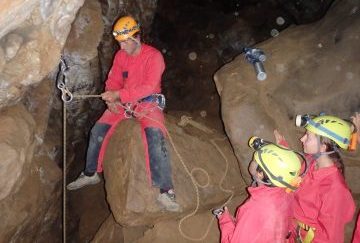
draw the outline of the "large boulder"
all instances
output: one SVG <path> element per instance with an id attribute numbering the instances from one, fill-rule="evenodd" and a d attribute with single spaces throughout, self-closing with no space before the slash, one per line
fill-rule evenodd
<path id="1" fill-rule="evenodd" d="M 104 162 L 104 173 L 107 198 L 112 212 L 117 223 L 124 226 L 153 225 L 157 222 L 167 219 L 181 217 L 195 209 L 197 198 L 197 193 L 188 172 L 192 171 L 195 182 L 199 184 L 199 212 L 210 209 L 215 206 L 219 206 L 231 196 L 231 192 L 222 190 L 221 188 L 228 189 L 237 194 L 244 191 L 244 185 L 236 159 L 228 142 L 216 132 L 209 134 L 192 127 L 183 128 L 176 125 L 175 118 L 168 116 L 167 125 L 170 135 L 169 140 L 174 147 L 170 146 L 173 180 L 178 202 L 183 208 L 183 213 L 165 213 L 155 201 L 160 189 L 151 187 L 145 164 L 145 157 L 143 144 L 141 138 L 141 129 L 139 124 L 133 120 L 124 120 L 117 128 L 109 143 Z M 219 152 L 212 141 L 220 148 Z"/>

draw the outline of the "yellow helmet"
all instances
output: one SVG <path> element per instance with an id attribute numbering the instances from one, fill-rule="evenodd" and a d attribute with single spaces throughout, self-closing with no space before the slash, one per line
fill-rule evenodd
<path id="1" fill-rule="evenodd" d="M 258 147 L 254 154 L 254 159 L 266 174 L 270 180 L 272 184 L 278 187 L 287 188 L 295 191 L 297 185 L 299 181 L 299 177 L 301 168 L 301 161 L 298 155 L 293 151 L 271 143 Z"/>
<path id="2" fill-rule="evenodd" d="M 323 115 L 316 117 L 312 119 L 308 116 L 302 116 L 298 115 L 296 118 L 296 126 L 305 126 L 305 129 L 313 133 L 321 136 L 326 137 L 335 142 L 340 148 L 344 149 L 348 149 L 350 142 L 352 131 L 352 125 L 351 123 L 334 116 Z"/>
<path id="3" fill-rule="evenodd" d="M 128 39 L 129 37 L 133 37 L 136 33 L 140 31 L 140 27 L 133 17 L 129 16 L 125 16 L 118 19 L 114 26 L 113 33 L 113 35 L 117 41 L 124 41 Z"/>

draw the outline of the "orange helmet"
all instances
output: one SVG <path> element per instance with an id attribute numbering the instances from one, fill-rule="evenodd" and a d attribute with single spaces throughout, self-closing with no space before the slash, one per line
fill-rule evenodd
<path id="1" fill-rule="evenodd" d="M 117 41 L 124 41 L 128 39 L 129 37 L 133 37 L 136 33 L 140 31 L 140 27 L 133 17 L 129 16 L 125 16 L 118 19 L 114 26 L 113 33 L 113 35 Z"/>

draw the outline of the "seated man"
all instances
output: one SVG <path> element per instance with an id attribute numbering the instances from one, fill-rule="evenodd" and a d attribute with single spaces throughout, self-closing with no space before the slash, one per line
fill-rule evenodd
<path id="1" fill-rule="evenodd" d="M 162 54 L 156 49 L 140 41 L 140 28 L 137 22 L 131 16 L 127 16 L 119 19 L 115 24 L 113 34 L 121 47 L 116 54 L 106 82 L 105 92 L 101 94 L 102 98 L 107 103 L 107 109 L 96 123 L 92 129 L 87 152 L 87 156 L 85 169 L 75 181 L 66 186 L 68 190 L 75 190 L 85 186 L 98 183 L 100 180 L 98 173 L 102 171 L 102 164 L 105 148 L 114 126 L 123 120 L 129 118 L 136 118 L 141 124 L 146 157 L 146 165 L 151 174 L 152 185 L 160 188 L 160 193 L 157 199 L 167 211 L 179 211 L 181 207 L 176 203 L 171 174 L 171 168 L 169 155 L 166 147 L 164 135 L 166 131 L 164 125 L 164 116 L 162 111 L 165 104 L 165 99 L 161 93 L 161 78 L 165 68 L 165 64 Z"/>

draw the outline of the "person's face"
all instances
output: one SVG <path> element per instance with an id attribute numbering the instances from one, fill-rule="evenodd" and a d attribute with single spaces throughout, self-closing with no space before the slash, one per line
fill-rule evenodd
<path id="1" fill-rule="evenodd" d="M 313 133 L 309 131 L 307 131 L 300 140 L 302 143 L 304 152 L 308 154 L 315 154 L 319 152 L 319 142 L 317 137 L 318 136 Z"/>
<path id="2" fill-rule="evenodd" d="M 254 160 L 252 160 L 249 165 L 249 171 L 252 177 L 253 181 L 253 183 L 256 182 L 258 184 L 262 182 L 260 181 L 262 181 L 264 177 L 263 172 L 259 172 L 256 170 L 258 166 L 258 163 Z"/>
<path id="3" fill-rule="evenodd" d="M 257 172 L 256 170 L 258 165 L 256 161 L 254 160 L 252 160 L 249 165 L 249 171 L 250 175 L 254 178 L 257 176 Z"/>
<path id="4" fill-rule="evenodd" d="M 124 41 L 121 41 L 119 42 L 120 46 L 121 49 L 125 51 L 128 55 L 135 55 L 139 47 L 138 43 L 134 40 L 130 38 Z"/>

